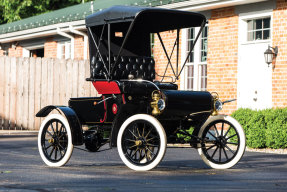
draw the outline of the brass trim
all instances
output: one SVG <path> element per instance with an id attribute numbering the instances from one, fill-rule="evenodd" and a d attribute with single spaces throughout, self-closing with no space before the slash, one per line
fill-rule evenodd
<path id="1" fill-rule="evenodd" d="M 208 110 L 210 111 L 205 111 L 197 112 L 189 114 L 191 116 L 202 113 L 209 113 L 214 111 L 212 110 Z"/>
<path id="2" fill-rule="evenodd" d="M 216 110 L 216 106 L 215 105 L 216 101 L 220 100 L 219 99 L 219 96 L 217 92 L 212 92 L 211 94 L 213 98 L 213 111 L 211 115 L 214 116 L 218 115 L 218 111 Z"/>
<path id="3" fill-rule="evenodd" d="M 136 140 L 135 143 L 136 146 L 141 146 L 142 145 L 142 141 L 140 140 Z"/>
<path id="4" fill-rule="evenodd" d="M 152 115 L 156 116 L 162 113 L 161 112 L 159 109 L 157 104 L 160 99 L 161 99 L 160 92 L 156 90 L 152 92 L 152 100 L 154 100 L 150 103 L 150 107 L 151 106 L 153 110 L 152 111 Z"/>

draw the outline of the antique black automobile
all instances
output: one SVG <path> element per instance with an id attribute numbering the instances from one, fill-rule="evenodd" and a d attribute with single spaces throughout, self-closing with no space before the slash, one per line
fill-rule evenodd
<path id="1" fill-rule="evenodd" d="M 101 96 L 86 98 L 71 98 L 68 106 L 46 106 L 35 115 L 39 117 L 45 117 L 52 111 L 58 113 L 52 113 L 43 121 L 39 131 L 38 144 L 40 154 L 44 162 L 50 166 L 62 166 L 68 162 L 75 146 L 85 144 L 86 149 L 92 152 L 98 151 L 100 147 L 107 143 L 112 147 L 117 147 L 121 159 L 129 168 L 140 171 L 152 169 L 160 163 L 165 154 L 168 144 L 185 143 L 197 149 L 204 162 L 211 167 L 220 169 L 229 168 L 236 164 L 244 154 L 245 148 L 245 134 L 240 124 L 232 117 L 218 114 L 223 104 L 230 101 L 221 102 L 217 94 L 203 91 L 180 91 L 175 83 L 184 68 L 187 58 L 183 64 L 179 65 L 179 39 L 180 29 L 192 27 L 200 27 L 200 32 L 196 35 L 195 43 L 206 23 L 206 18 L 201 14 L 183 11 L 142 7 L 115 6 L 108 9 L 92 14 L 85 19 L 89 37 L 90 55 L 90 77 L 86 79 L 91 82 Z M 150 42 L 151 34 L 157 34 L 168 61 L 164 74 L 159 75 L 155 71 L 155 62 L 151 55 L 151 46 Z M 161 37 L 160 32 L 172 30 L 178 32 L 173 48 L 172 53 L 168 54 Z M 170 61 L 176 49 L 176 64 Z M 173 77 L 167 76 L 166 70 L 172 71 Z M 83 131 L 83 126 L 89 127 Z M 159 81 L 154 80 L 159 76 Z"/>

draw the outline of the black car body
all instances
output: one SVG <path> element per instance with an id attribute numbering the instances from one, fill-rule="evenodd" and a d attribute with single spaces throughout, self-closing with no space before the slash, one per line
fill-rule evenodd
<path id="1" fill-rule="evenodd" d="M 149 170 L 156 166 L 161 160 L 164 155 L 167 143 L 180 143 L 185 142 L 198 149 L 205 162 L 213 168 L 229 168 L 239 161 L 244 152 L 245 144 L 244 132 L 237 121 L 228 116 L 218 115 L 218 111 L 224 102 L 220 102 L 217 94 L 204 91 L 189 91 L 179 90 L 176 82 L 182 72 L 193 47 L 183 64 L 179 65 L 179 35 L 181 29 L 191 27 L 200 27 L 200 31 L 195 40 L 195 44 L 206 23 L 206 19 L 202 14 L 190 12 L 156 8 L 140 7 L 115 6 L 93 14 L 86 18 L 89 39 L 90 67 L 90 77 L 85 80 L 91 82 L 101 97 L 71 98 L 68 107 L 60 106 L 47 106 L 37 113 L 37 117 L 47 116 L 51 110 L 56 109 L 67 119 L 68 126 L 55 116 L 44 122 L 40 128 L 39 141 L 39 150 L 44 161 L 50 166 L 61 166 L 67 162 L 66 158 L 69 145 L 69 137 L 71 137 L 71 145 L 81 145 L 85 143 L 88 150 L 96 151 L 104 144 L 108 142 L 111 147 L 118 147 L 120 155 L 125 164 L 134 170 Z M 167 76 L 166 72 L 160 76 L 155 70 L 155 62 L 151 54 L 150 38 L 152 34 L 157 34 L 168 61 L 165 72 L 169 68 L 173 73 L 173 77 Z M 174 29 L 177 33 L 173 49 L 177 54 L 176 64 L 171 62 L 171 55 L 167 51 L 162 40 L 160 33 Z M 88 126 L 90 130 L 82 131 L 84 125 Z M 65 138 L 65 143 L 61 143 L 59 137 Z M 59 130 L 59 123 L 66 131 Z M 227 145 L 235 145 L 235 151 Z M 216 151 L 221 153 L 215 158 Z M 67 129 L 71 129 L 71 136 L 69 134 Z M 220 128 L 215 126 L 220 122 Z M 236 137 L 236 142 L 230 139 Z M 164 81 L 171 78 L 173 81 Z M 190 133 L 191 126 L 194 131 Z M 160 80 L 155 80 L 158 75 Z M 50 139 L 45 139 L 47 134 Z M 230 136 L 231 132 L 236 134 Z M 213 151 L 210 155 L 209 149 Z"/>

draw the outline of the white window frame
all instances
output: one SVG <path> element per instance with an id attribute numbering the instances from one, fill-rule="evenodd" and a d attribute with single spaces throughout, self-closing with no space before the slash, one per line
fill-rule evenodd
<path id="1" fill-rule="evenodd" d="M 264 18 L 260 18 L 247 20 L 247 41 L 258 41 L 258 39 L 256 39 L 256 34 L 258 32 L 260 32 L 262 36 L 262 39 L 260 40 L 269 40 L 271 37 L 271 33 L 270 35 L 271 29 L 271 25 L 270 27 L 271 22 L 271 18 L 269 17 L 262 17 Z M 254 25 L 257 25 L 253 23 L 261 19 L 262 27 L 261 29 L 254 29 Z M 268 28 L 264 28 L 264 23 L 262 22 L 266 19 L 269 19 L 269 26 Z M 269 37 L 268 39 L 264 39 L 264 33 L 265 31 L 269 31 Z M 252 25 L 253 25 L 251 30 L 248 30 L 248 21 L 252 21 Z M 253 37 L 252 36 L 252 40 L 248 40 L 249 36 L 249 33 L 251 33 Z M 255 38 L 254 36 L 255 34 Z M 255 39 L 253 39 L 254 37 Z"/>
<path id="2" fill-rule="evenodd" d="M 188 72 L 187 70 L 189 65 L 194 65 L 194 75 L 193 90 L 196 91 L 200 91 L 201 89 L 201 78 L 200 72 L 201 72 L 199 67 L 204 64 L 207 65 L 207 60 L 203 62 L 201 60 L 201 34 L 196 44 L 195 45 L 193 52 L 194 52 L 193 63 L 189 63 L 187 62 L 184 70 L 183 71 L 182 77 L 181 79 L 180 86 L 181 90 L 187 90 L 188 80 L 187 78 Z M 187 45 L 188 33 L 188 29 L 183 29 L 182 32 L 182 48 L 181 46 L 182 52 L 181 62 L 182 64 L 184 63 L 188 53 L 187 51 L 188 43 Z M 200 27 L 196 27 L 194 32 L 195 38 L 198 33 L 200 29 Z"/>
<path id="3" fill-rule="evenodd" d="M 44 48 L 44 45 L 42 44 L 40 45 L 27 46 L 23 47 L 23 55 L 22 53 L 23 57 L 31 57 L 31 51 L 36 49 L 40 49 Z"/>
<path id="4" fill-rule="evenodd" d="M 60 41 L 62 42 L 58 42 L 57 45 L 57 58 L 61 59 L 64 54 L 65 56 L 64 60 L 65 59 L 70 59 L 72 57 L 71 48 L 72 50 L 71 46 L 71 44 L 72 46 L 71 41 Z M 65 48 L 65 53 L 62 53 L 62 49 L 63 45 Z"/>
<path id="5" fill-rule="evenodd" d="M 263 11 L 261 11 L 249 13 L 244 13 L 239 15 L 239 39 L 238 44 L 239 42 L 239 49 L 241 44 L 251 44 L 258 43 L 263 42 L 261 43 L 270 42 L 272 45 L 273 27 L 273 11 L 271 10 Z M 252 20 L 257 19 L 268 18 L 266 17 L 270 17 L 270 39 L 262 40 L 260 40 L 248 41 L 248 37 L 247 35 L 248 27 L 247 20 Z"/>
<path id="6" fill-rule="evenodd" d="M 29 50 L 25 48 L 21 49 L 23 50 L 23 55 L 22 53 L 23 57 L 30 57 L 30 50 Z"/>

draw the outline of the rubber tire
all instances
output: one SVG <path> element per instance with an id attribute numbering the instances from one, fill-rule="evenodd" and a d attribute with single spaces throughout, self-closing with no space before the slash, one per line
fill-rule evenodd
<path id="1" fill-rule="evenodd" d="M 146 171 L 150 170 L 154 168 L 160 163 L 164 156 L 166 151 L 167 142 L 166 135 L 165 131 L 161 124 L 157 119 L 152 116 L 145 114 L 138 114 L 130 117 L 124 122 L 120 128 L 117 139 L 117 144 L 118 152 L 122 161 L 124 162 L 127 167 L 136 171 Z M 143 120 L 147 121 L 153 125 L 156 129 L 159 134 L 160 138 L 160 147 L 159 152 L 156 158 L 150 164 L 143 166 L 139 166 L 132 163 L 127 159 L 123 152 L 121 142 L 122 144 L 122 138 L 124 131 L 129 124 L 137 120 Z"/>
<path id="2" fill-rule="evenodd" d="M 198 135 L 199 137 L 200 138 L 201 138 L 205 128 L 209 125 L 214 121 L 220 120 L 224 120 L 227 121 L 232 124 L 238 133 L 240 141 L 239 149 L 235 157 L 230 162 L 223 164 L 217 164 L 207 159 L 205 155 L 202 151 L 201 144 L 198 144 L 198 152 L 205 164 L 212 168 L 217 169 L 227 169 L 232 167 L 239 162 L 243 155 L 245 151 L 246 145 L 246 140 L 244 131 L 242 127 L 238 122 L 238 121 L 231 117 L 226 115 L 216 115 L 218 116 L 213 116 L 208 119 L 201 128 Z"/>
<path id="3" fill-rule="evenodd" d="M 74 147 L 72 143 L 72 136 L 70 127 L 68 122 L 65 117 L 59 114 L 51 114 L 45 119 L 44 120 L 41 125 L 38 136 L 38 147 L 40 155 L 45 164 L 52 167 L 60 167 L 65 165 L 69 160 L 73 152 L 73 149 Z M 41 138 L 42 140 L 42 133 L 45 126 L 47 122 L 48 122 L 53 119 L 56 119 L 62 122 L 64 125 L 66 129 L 68 137 L 68 145 L 67 150 L 64 157 L 59 161 L 57 162 L 52 162 L 46 158 L 42 149 Z"/>

